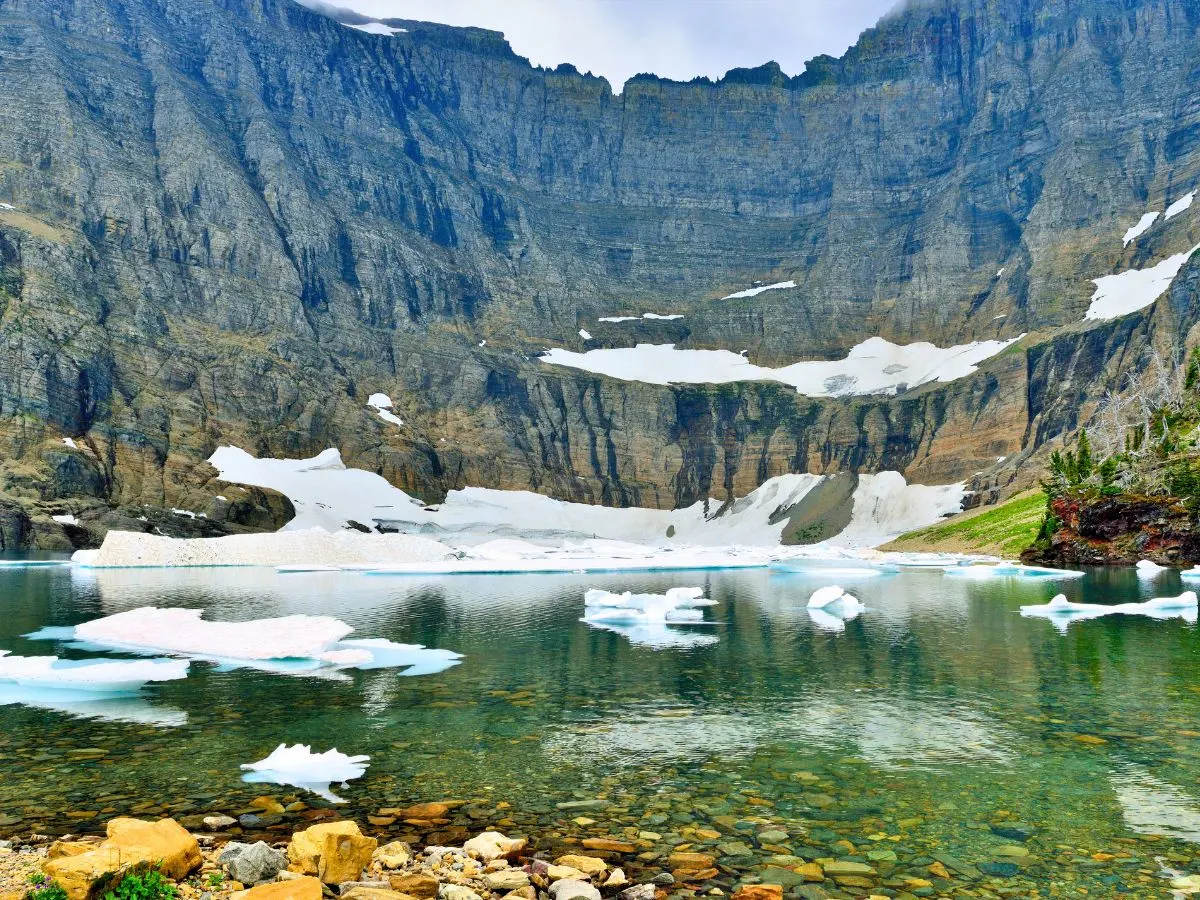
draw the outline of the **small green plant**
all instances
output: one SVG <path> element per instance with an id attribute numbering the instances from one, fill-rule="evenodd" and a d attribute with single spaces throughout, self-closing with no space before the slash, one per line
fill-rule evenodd
<path id="1" fill-rule="evenodd" d="M 67 900 L 66 890 L 56 881 L 48 880 L 43 873 L 32 873 L 28 879 L 30 887 L 25 894 L 25 900 Z"/>
<path id="2" fill-rule="evenodd" d="M 224 878 L 222 873 L 218 872 L 211 872 L 207 878 L 207 887 L 212 890 L 220 889 L 224 883 Z"/>
<path id="3" fill-rule="evenodd" d="M 111 890 L 105 894 L 103 900 L 175 900 L 178 894 L 177 888 L 156 869 L 141 872 L 134 872 L 127 875 Z"/>

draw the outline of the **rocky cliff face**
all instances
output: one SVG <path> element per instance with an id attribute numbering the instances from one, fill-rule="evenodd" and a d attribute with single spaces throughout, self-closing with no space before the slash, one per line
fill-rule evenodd
<path id="1" fill-rule="evenodd" d="M 744 493 L 776 473 L 896 468 L 923 482 L 955 481 L 1028 453 L 1074 425 L 1100 392 L 1153 346 L 1178 351 L 1195 321 L 1196 270 L 1186 268 L 1167 304 L 1089 329 L 1080 324 L 1096 276 L 1156 260 L 1200 241 L 1191 215 L 1178 216 L 1123 250 L 1119 235 L 1149 207 L 1188 192 L 1200 171 L 1200 105 L 1193 86 L 1200 8 L 1191 0 L 947 0 L 916 3 L 869 32 L 842 60 L 818 59 L 797 79 L 769 66 L 687 85 L 640 77 L 615 96 L 606 82 L 569 69 L 534 70 L 492 32 L 409 23 L 394 38 L 365 34 L 285 0 L 0 0 L 0 493 L 46 502 L 87 495 L 111 505 L 205 506 L 221 490 L 202 461 L 222 442 L 273 455 L 310 455 L 328 446 L 426 500 L 464 484 L 537 490 L 575 501 L 663 506 Z M 636 340 L 743 351 L 763 365 L 839 356 L 868 336 L 946 344 L 1031 334 L 970 377 L 889 397 L 815 401 L 777 384 L 657 387 L 548 367 L 535 357 L 547 347 L 631 346 Z M 405 426 L 387 423 L 365 404 L 371 392 L 389 393 Z M 738 300 L 718 299 L 758 281 L 795 281 L 796 287 Z M 647 312 L 684 314 L 680 320 L 601 324 L 599 317 Z M 277 517 L 265 500 L 253 516 Z"/>

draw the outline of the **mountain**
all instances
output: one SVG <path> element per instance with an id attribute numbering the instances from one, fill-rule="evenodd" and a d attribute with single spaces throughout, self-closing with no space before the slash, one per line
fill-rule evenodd
<path id="1" fill-rule="evenodd" d="M 896 470 L 927 484 L 973 479 L 981 496 L 1021 477 L 1015 465 L 1084 421 L 1098 397 L 1154 351 L 1179 355 L 1196 320 L 1200 264 L 1185 261 L 1164 300 L 1122 317 L 1086 320 L 1097 277 L 1153 266 L 1200 243 L 1192 210 L 1157 221 L 1123 247 L 1126 229 L 1193 191 L 1200 168 L 1200 92 L 1196 92 L 1200 5 L 1194 0 L 925 0 L 886 18 L 841 59 L 820 57 L 791 79 L 774 64 L 683 84 L 640 75 L 621 90 L 569 67 L 534 69 L 493 32 L 394 20 L 365 32 L 288 0 L 0 0 L 0 402 L 0 489 L 17 518 L 72 496 L 125 512 L 146 506 L 209 509 L 222 488 L 204 459 L 226 443 L 266 456 L 310 457 L 329 447 L 428 502 L 462 486 L 534 490 L 569 501 L 668 508 L 742 495 L 779 473 Z M 955 379 L 857 396 L 853 382 L 833 381 L 835 397 L 808 397 L 772 381 L 661 385 L 603 376 L 539 359 L 549 347 L 582 352 L 647 343 L 743 353 L 762 368 L 841 358 L 872 338 L 946 348 L 983 341 L 1015 342 Z M 283 499 L 262 494 L 218 515 L 232 527 L 262 527 L 290 514 Z M 0 518 L 5 546 L 30 542 L 28 526 Z M 391 421 L 367 401 L 386 394 Z M 726 300 L 755 286 L 794 284 Z"/>

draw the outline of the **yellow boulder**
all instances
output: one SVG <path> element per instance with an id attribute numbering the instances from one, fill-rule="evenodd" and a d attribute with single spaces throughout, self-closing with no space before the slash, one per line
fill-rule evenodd
<path id="1" fill-rule="evenodd" d="M 357 824 L 351 821 L 316 824 L 305 831 L 295 833 L 288 848 L 289 869 L 305 875 L 314 875 L 328 885 L 358 880 L 363 869 L 369 865 L 378 844 L 376 839 L 363 836 Z"/>
<path id="2" fill-rule="evenodd" d="M 306 876 L 285 881 L 270 883 L 252 888 L 241 895 L 242 900 L 322 900 L 322 884 L 317 878 Z"/>
<path id="3" fill-rule="evenodd" d="M 72 847 L 62 855 L 46 861 L 43 866 L 45 874 L 62 885 L 70 900 L 87 900 L 95 883 L 106 876 L 139 865 L 155 867 L 172 880 L 181 880 L 201 866 L 202 860 L 197 840 L 172 818 L 152 822 L 122 817 L 111 820 L 107 826 L 107 839 L 84 852 L 67 856 L 78 848 Z"/>

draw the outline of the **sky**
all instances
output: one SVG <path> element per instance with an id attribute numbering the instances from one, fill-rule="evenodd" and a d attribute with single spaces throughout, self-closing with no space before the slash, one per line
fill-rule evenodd
<path id="1" fill-rule="evenodd" d="M 807 60 L 822 53 L 840 56 L 861 33 L 897 4 L 897 0 L 333 0 L 333 5 L 346 7 L 376 18 L 400 18 L 482 27 L 504 32 L 516 52 L 537 65 L 552 67 L 564 62 L 608 78 L 616 91 L 633 74 L 649 71 L 662 77 L 685 81 L 702 74 L 717 79 L 733 67 L 755 67 L 773 59 L 790 75 L 801 73 Z"/>

